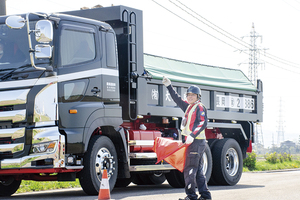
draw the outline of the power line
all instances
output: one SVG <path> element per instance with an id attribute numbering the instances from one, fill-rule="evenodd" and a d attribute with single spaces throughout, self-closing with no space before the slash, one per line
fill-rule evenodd
<path id="1" fill-rule="evenodd" d="M 184 4 L 177 0 L 176 1 L 186 8 L 191 11 L 198 16 L 206 21 L 206 22 L 203 21 L 193 15 L 187 11 L 185 10 L 181 7 L 170 0 L 169 0 L 170 2 L 185 12 L 206 25 L 219 33 L 228 38 L 247 48 L 251 45 L 245 42 L 239 38 L 235 36 L 224 30 L 218 26 L 214 24 L 196 12 L 192 10 L 192 9 L 188 7 Z M 217 28 L 215 28 L 211 26 L 215 26 Z M 220 31 L 216 29 L 220 29 L 222 31 Z M 223 34 L 226 33 L 227 35 Z M 207 22 L 209 23 L 206 23 Z M 209 25 L 210 24 L 212 25 Z"/>
<path id="2" fill-rule="evenodd" d="M 156 0 L 152 0 L 152 1 L 166 10 L 176 16 L 181 19 L 187 23 L 200 30 L 214 38 L 222 42 L 223 43 L 228 44 L 226 45 L 230 46 L 235 49 L 240 51 L 240 49 L 226 42 L 211 34 L 204 30 L 192 23 L 180 16 L 175 13 L 169 9 L 155 1 Z"/>
<path id="3" fill-rule="evenodd" d="M 263 62 L 264 60 L 264 62 L 276 67 L 281 69 L 287 71 L 298 74 L 300 75 L 300 72 L 297 72 L 283 67 L 272 63 L 262 59 Z"/>
<path id="4" fill-rule="evenodd" d="M 251 44 L 249 44 L 245 42 L 239 38 L 226 31 L 218 26 L 214 24 L 187 6 L 178 0 L 176 0 L 176 1 L 189 10 L 201 18 L 208 22 L 208 23 L 205 22 L 196 17 L 181 7 L 170 0 L 169 0 L 170 2 L 185 12 L 211 28 L 219 33 L 243 46 L 247 48 L 252 48 Z M 271 54 L 265 52 L 265 55 L 262 56 L 264 56 L 274 60 L 283 64 L 291 66 L 291 67 L 300 68 L 300 65 L 280 58 Z M 212 27 L 211 24 L 212 25 L 216 27 L 217 28 Z M 222 31 L 220 31 L 216 29 L 220 29 Z M 227 35 L 223 34 L 226 33 Z M 209 25 L 210 23 L 211 25 Z"/>
<path id="5" fill-rule="evenodd" d="M 298 11 L 300 11 L 299 9 L 290 4 L 284 0 L 283 0 L 286 4 Z M 297 1 L 296 0 L 296 2 L 297 2 Z M 298 1 L 298 3 L 299 3 L 299 2 Z"/>
<path id="6" fill-rule="evenodd" d="M 154 0 L 151 0 L 155 3 L 166 10 L 184 21 L 189 24 L 202 31 L 207 34 L 216 39 L 239 51 L 245 53 L 244 51 L 243 51 L 239 48 L 213 35 L 202 29 L 196 25 L 180 16 L 164 6 L 160 4 Z M 267 53 L 266 53 L 262 56 L 269 59 L 282 64 L 296 68 L 299 68 L 300 65 L 280 58 L 271 54 Z M 262 60 L 265 62 L 271 65 L 290 72 L 300 74 L 300 73 L 277 65 L 272 63 L 265 60 Z M 201 15 L 197 14 L 199 16 L 215 26 L 226 33 L 236 38 L 238 38 L 220 28 L 216 25 L 207 20 L 203 17 Z M 193 15 L 189 13 L 189 14 L 203 23 L 208 24 L 197 18 Z M 188 9 L 190 9 L 189 8 L 179 1 L 177 0 L 175 0 L 184 6 Z M 243 43 L 250 45 L 245 47 L 247 47 L 247 48 L 251 47 L 251 45 L 245 42 Z M 215 29 L 216 28 L 210 27 L 213 29 L 219 32 L 220 34 L 220 31 Z M 180 9 L 188 13 L 188 11 L 187 11 L 182 8 Z M 236 41 L 231 38 L 228 38 L 236 42 L 238 41 Z M 174 2 L 169 1 L 174 4 Z M 176 3 L 175 5 L 178 7 L 178 6 Z M 197 12 L 193 11 L 191 11 L 195 13 Z M 245 46 L 244 44 L 242 45 Z"/>
<path id="7" fill-rule="evenodd" d="M 286 65 L 296 68 L 300 69 L 300 65 L 296 63 L 291 62 L 286 60 L 273 55 L 268 53 L 264 53 L 266 54 L 262 56 L 264 56 L 271 59 Z"/>

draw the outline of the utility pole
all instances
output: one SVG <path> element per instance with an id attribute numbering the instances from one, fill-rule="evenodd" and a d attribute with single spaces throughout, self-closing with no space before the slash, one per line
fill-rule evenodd
<path id="1" fill-rule="evenodd" d="M 6 0 L 0 0 L 0 16 L 5 15 L 6 15 Z"/>

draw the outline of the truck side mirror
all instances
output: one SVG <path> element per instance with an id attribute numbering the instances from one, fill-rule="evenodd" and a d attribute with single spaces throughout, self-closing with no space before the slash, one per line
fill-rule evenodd
<path id="1" fill-rule="evenodd" d="M 52 41 L 53 39 L 53 28 L 52 23 L 48 20 L 41 20 L 37 22 L 35 28 L 35 33 L 36 41 L 40 43 L 48 43 Z"/>
<path id="2" fill-rule="evenodd" d="M 24 27 L 26 20 L 20 16 L 10 16 L 6 18 L 5 23 L 9 28 L 14 29 L 20 29 Z"/>
<path id="3" fill-rule="evenodd" d="M 38 59 L 47 59 L 51 58 L 52 54 L 52 47 L 49 45 L 47 45 L 39 44 L 35 46 L 35 58 Z"/>

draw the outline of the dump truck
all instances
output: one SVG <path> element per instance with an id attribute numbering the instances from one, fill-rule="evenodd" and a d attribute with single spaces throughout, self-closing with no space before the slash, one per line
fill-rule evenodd
<path id="1" fill-rule="evenodd" d="M 257 86 L 253 85 L 240 70 L 204 65 L 147 54 L 143 53 L 143 15 L 141 10 L 123 6 L 107 7 L 50 14 L 42 13 L 32 13 L 0 17 L 0 176 L 0 196 L 10 196 L 16 192 L 22 180 L 47 181 L 74 181 L 78 178 L 83 189 L 89 195 L 98 194 L 104 168 L 108 171 L 109 186 L 111 190 L 115 187 L 127 187 L 131 182 L 139 185 L 154 184 L 162 184 L 166 179 L 171 186 L 178 188 L 184 187 L 183 174 L 164 161 L 156 164 L 157 158 L 152 148 L 155 137 L 165 137 L 175 140 L 182 140 L 180 126 L 183 113 L 172 100 L 169 93 L 162 83 L 162 77 L 167 75 L 178 93 L 184 98 L 187 88 L 192 84 L 200 87 L 202 91 L 202 102 L 207 108 L 209 121 L 205 131 L 207 142 L 207 146 L 203 158 L 205 175 L 211 184 L 234 185 L 241 179 L 243 162 L 247 152 L 251 152 L 256 122 L 262 122 L 262 82 L 258 79 Z"/>

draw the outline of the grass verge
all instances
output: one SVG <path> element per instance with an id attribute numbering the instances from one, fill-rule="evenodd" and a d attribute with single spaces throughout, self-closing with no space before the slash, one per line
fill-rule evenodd
<path id="1" fill-rule="evenodd" d="M 267 161 L 257 161 L 255 165 L 254 169 L 249 169 L 249 168 L 244 166 L 243 168 L 243 172 L 256 171 L 263 171 L 276 170 L 291 169 L 300 168 L 300 161 L 298 160 L 294 160 L 292 161 L 286 161 L 281 163 L 275 163 L 273 164 Z"/>
<path id="2" fill-rule="evenodd" d="M 23 180 L 19 188 L 16 193 L 20 193 L 38 191 L 49 190 L 67 188 L 73 188 L 80 187 L 79 181 L 77 178 L 76 181 L 68 182 L 49 181 L 43 181 L 37 182 L 39 181 L 33 181 Z"/>

